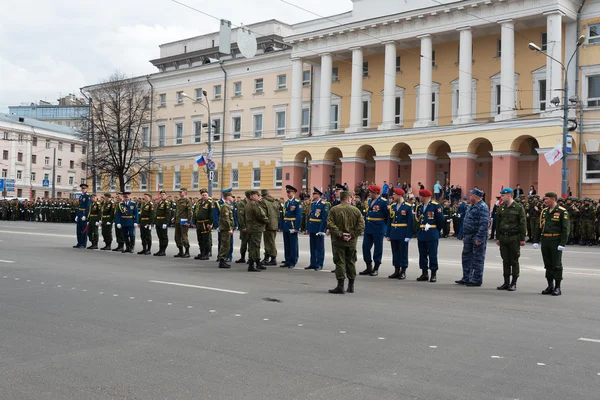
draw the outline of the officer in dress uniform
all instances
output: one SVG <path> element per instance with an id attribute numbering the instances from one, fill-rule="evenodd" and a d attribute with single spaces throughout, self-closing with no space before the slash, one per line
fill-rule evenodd
<path id="1" fill-rule="evenodd" d="M 390 206 L 388 228 L 386 235 L 387 239 L 391 244 L 392 254 L 392 261 L 395 272 L 387 278 L 404 280 L 406 277 L 406 270 L 408 266 L 408 254 L 409 242 L 411 241 L 413 233 L 414 217 L 412 204 L 406 203 L 404 200 L 405 191 L 401 188 L 393 188 L 393 202 Z"/>
<path id="2" fill-rule="evenodd" d="M 116 225 L 118 224 L 115 223 L 115 235 L 117 243 L 117 247 L 111 251 L 123 251 L 125 242 L 124 241 L 123 232 L 121 228 Z M 115 218 L 115 222 L 116 221 L 116 216 L 118 208 L 118 205 L 122 202 L 123 198 L 122 197 L 122 193 L 118 192 L 116 196 L 116 205 L 114 213 Z"/>
<path id="3" fill-rule="evenodd" d="M 73 246 L 73 248 L 87 248 L 87 239 L 86 234 L 87 222 L 86 222 L 89 211 L 91 199 L 87 193 L 88 185 L 84 183 L 80 185 L 82 193 L 79 198 L 79 206 L 75 220 L 77 224 L 76 228 L 77 230 L 77 245 Z"/>
<path id="4" fill-rule="evenodd" d="M 152 195 L 149 193 L 145 193 L 143 198 L 144 198 L 140 211 L 140 234 L 142 241 L 142 250 L 136 254 L 143 255 L 151 255 L 152 235 L 152 229 L 155 223 L 154 208 L 154 204 L 152 201 Z"/>
<path id="5" fill-rule="evenodd" d="M 443 227 L 444 219 L 442 208 L 437 202 L 431 201 L 432 193 L 426 189 L 420 189 L 419 194 L 421 204 L 417 207 L 417 211 L 415 217 L 418 227 L 417 235 L 419 254 L 419 265 L 422 272 L 421 276 L 416 281 L 426 281 L 437 282 L 438 258 L 438 248 L 440 235 L 440 231 Z M 431 278 L 429 278 L 428 269 L 431 269 Z"/>
<path id="6" fill-rule="evenodd" d="M 104 198 L 102 214 L 102 234 L 105 245 L 101 250 L 111 250 L 112 239 L 112 224 L 114 223 L 115 213 L 115 206 L 111 193 L 106 192 L 108 193 L 104 193 Z"/>
<path id="7" fill-rule="evenodd" d="M 152 254 L 155 256 L 164 256 L 166 255 L 165 251 L 168 246 L 169 239 L 168 238 L 168 225 L 170 217 L 170 203 L 167 199 L 167 193 L 162 189 L 159 194 L 161 199 L 158 204 L 156 208 L 156 213 L 155 218 L 157 235 L 159 239 L 159 252 Z"/>
<path id="8" fill-rule="evenodd" d="M 468 204 L 467 206 L 466 200 L 468 200 L 468 196 L 464 196 L 460 199 L 460 203 L 457 209 L 458 224 L 454 228 L 455 232 L 455 236 L 457 236 L 457 238 L 461 228 L 461 227 L 466 211 Z"/>
<path id="9" fill-rule="evenodd" d="M 320 270 L 323 268 L 325 249 L 324 239 L 327 228 L 327 218 L 329 210 L 329 203 L 322 200 L 323 193 L 315 187 L 313 187 L 313 200 L 310 206 L 310 212 L 307 224 L 307 230 L 309 234 L 310 246 L 310 265 L 304 269 Z"/>
<path id="10" fill-rule="evenodd" d="M 389 206 L 387 201 L 380 196 L 381 188 L 375 184 L 368 187 L 370 199 L 368 199 L 366 212 L 364 236 L 362 248 L 363 258 L 366 264 L 366 269 L 359 274 L 364 275 L 377 276 L 381 263 L 383 251 L 383 238 L 386 233 L 389 214 Z M 374 247 L 373 255 L 371 255 L 371 248 Z M 375 264 L 373 269 L 373 260 Z"/>
<path id="11" fill-rule="evenodd" d="M 302 202 L 295 197 L 297 190 L 296 188 L 290 185 L 286 185 L 286 191 L 288 198 L 284 205 L 284 211 L 282 220 L 280 222 L 280 228 L 283 232 L 284 246 L 284 253 L 285 259 L 281 267 L 294 268 L 297 264 L 299 255 L 298 246 L 298 233 L 301 225 L 302 215 Z"/>
<path id="12" fill-rule="evenodd" d="M 99 237 L 98 232 L 98 228 L 101 224 L 102 216 L 102 204 L 97 198 L 97 196 L 94 192 L 91 196 L 91 204 L 87 220 L 88 226 L 88 235 L 91 245 L 86 249 L 97 250 L 98 248 L 98 243 Z"/>
<path id="13" fill-rule="evenodd" d="M 122 253 L 133 253 L 135 245 L 135 228 L 138 224 L 138 219 L 139 217 L 137 204 L 129 199 L 131 192 L 125 191 L 123 194 L 123 202 L 120 203 L 117 208 L 116 220 L 117 228 L 121 229 L 125 244 L 125 249 L 122 250 Z"/>
<path id="14" fill-rule="evenodd" d="M 192 218 L 192 226 L 196 226 L 197 239 L 200 252 L 194 259 L 201 260 L 208 260 L 212 245 L 211 236 L 211 231 L 214 221 L 213 201 L 209 198 L 207 189 L 200 189 L 201 198 L 195 205 Z"/>

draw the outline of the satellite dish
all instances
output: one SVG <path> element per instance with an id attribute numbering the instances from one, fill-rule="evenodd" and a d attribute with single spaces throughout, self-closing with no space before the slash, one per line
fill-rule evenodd
<path id="1" fill-rule="evenodd" d="M 257 41 L 255 35 L 250 31 L 241 28 L 238 32 L 237 42 L 239 50 L 244 57 L 250 59 L 254 58 L 256 54 L 257 50 Z"/>

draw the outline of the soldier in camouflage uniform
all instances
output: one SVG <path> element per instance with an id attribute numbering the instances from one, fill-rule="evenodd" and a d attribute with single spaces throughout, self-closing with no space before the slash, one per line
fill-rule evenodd
<path id="1" fill-rule="evenodd" d="M 97 196 L 94 192 L 91 196 L 91 203 L 87 220 L 88 237 L 92 245 L 86 249 L 90 249 L 94 250 L 98 249 L 98 243 L 99 237 L 98 232 L 98 228 L 101 224 L 102 218 L 102 203 L 98 200 Z"/>
<path id="2" fill-rule="evenodd" d="M 538 195 L 531 196 L 529 203 L 528 213 L 527 211 L 526 215 L 528 219 L 529 228 L 530 226 L 531 237 L 536 237 L 539 229 L 539 220 L 543 206 Z"/>
<path id="3" fill-rule="evenodd" d="M 245 255 L 247 251 L 248 247 L 248 234 L 246 224 L 246 206 L 248 201 L 246 197 L 236 204 L 238 212 L 238 227 L 240 231 L 240 250 L 241 258 L 235 261 L 235 263 L 246 263 Z"/>
<path id="4" fill-rule="evenodd" d="M 192 221 L 192 225 L 196 227 L 197 239 L 200 253 L 194 258 L 200 260 L 208 260 L 212 245 L 211 229 L 214 224 L 214 214 L 213 209 L 214 205 L 212 199 L 209 198 L 207 189 L 200 189 L 201 199 L 196 203 L 193 214 Z"/>
<path id="5" fill-rule="evenodd" d="M 105 245 L 101 250 L 111 250 L 112 240 L 113 240 L 112 231 L 112 225 L 114 224 L 115 212 L 115 206 L 111 193 L 106 192 L 108 193 L 104 193 L 104 199 L 102 211 L 102 234 Z"/>
<path id="6" fill-rule="evenodd" d="M 224 201 L 219 210 L 219 232 L 221 245 L 219 251 L 219 268 L 223 268 L 227 269 L 231 267 L 226 261 L 229 256 L 230 250 L 230 238 L 233 234 L 234 228 L 233 207 L 232 205 L 233 197 L 231 192 L 223 192 L 223 199 Z"/>
<path id="7" fill-rule="evenodd" d="M 499 207 L 497 221 L 498 226 L 496 243 L 500 248 L 500 252 L 503 262 L 503 268 L 504 284 L 496 288 L 499 290 L 515 291 L 518 278 L 520 274 L 520 267 L 519 263 L 520 253 L 520 247 L 525 245 L 525 241 L 527 222 L 525 211 L 522 205 L 513 200 L 513 190 L 510 188 L 504 188 L 500 193 L 502 197 L 502 203 Z M 512 281 L 510 280 L 512 274 Z"/>
<path id="8" fill-rule="evenodd" d="M 354 293 L 354 281 L 356 277 L 356 269 L 357 251 L 356 249 L 358 238 L 363 232 L 365 228 L 365 221 L 363 216 L 359 210 L 350 204 L 352 196 L 350 192 L 343 190 L 340 194 L 340 203 L 330 209 L 327 218 L 327 227 L 331 235 L 332 244 L 337 283 L 337 287 L 329 291 L 329 293 L 340 294 L 344 294 L 344 281 L 347 276 L 348 282 L 347 293 Z"/>
<path id="9" fill-rule="evenodd" d="M 450 225 L 452 221 L 452 208 L 450 207 L 450 203 L 447 199 L 443 203 L 444 223 L 443 232 L 443 238 L 447 238 L 449 235 L 450 229 Z"/>
<path id="10" fill-rule="evenodd" d="M 140 214 L 140 220 L 139 225 L 140 229 L 140 233 L 142 244 L 142 250 L 136 254 L 143 255 L 151 255 L 152 237 L 152 230 L 154 226 L 155 221 L 154 210 L 154 204 L 152 201 L 152 197 L 151 193 L 145 193 L 143 200 L 145 200 L 141 203 Z"/>
<path id="11" fill-rule="evenodd" d="M 592 205 L 592 198 L 584 198 L 584 204 L 580 211 L 580 223 L 581 235 L 580 246 L 592 246 L 595 238 L 594 223 L 596 219 L 596 211 Z"/>
<path id="12" fill-rule="evenodd" d="M 278 200 L 269 195 L 269 191 L 266 189 L 262 189 L 261 194 L 261 203 L 269 220 L 263 233 L 264 247 L 265 251 L 262 263 L 266 265 L 277 265 L 277 256 L 276 237 L 279 226 L 280 216 L 280 205 Z"/>
<path id="13" fill-rule="evenodd" d="M 461 229 L 461 235 L 464 245 L 462 255 L 463 278 L 461 280 L 466 286 L 475 287 L 482 285 L 487 241 L 487 237 L 489 222 L 489 208 L 486 203 L 482 200 L 484 194 L 482 190 L 478 189 L 474 189 L 470 191 L 470 205 L 467 209 Z"/>
<path id="14" fill-rule="evenodd" d="M 253 190 L 246 192 L 248 200 L 245 211 L 246 213 L 246 229 L 248 234 L 249 272 L 256 272 L 267 268 L 260 261 L 260 246 L 261 238 L 269 219 L 264 210 L 264 207 L 260 205 L 260 199 L 257 191 Z"/>
<path id="15" fill-rule="evenodd" d="M 165 251 L 168 246 L 168 224 L 170 220 L 170 203 L 167 199 L 167 194 L 164 190 L 160 190 L 160 200 L 156 208 L 155 218 L 157 235 L 159 239 L 159 251 L 153 255 L 156 256 L 164 256 L 166 255 Z"/>

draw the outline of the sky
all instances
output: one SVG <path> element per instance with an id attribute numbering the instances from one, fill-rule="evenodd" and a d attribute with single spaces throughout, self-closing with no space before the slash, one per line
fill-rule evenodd
<path id="1" fill-rule="evenodd" d="M 60 97 L 73 93 L 79 94 L 79 88 L 107 78 L 116 70 L 132 77 L 157 71 L 148 60 L 160 57 L 158 45 L 219 30 L 219 21 L 168 0 L 20 0 L 11 2 L 9 7 L 5 2 L 0 15 L 0 112 L 8 112 L 8 106 L 44 100 L 54 102 Z M 287 23 L 295 23 L 316 18 L 313 14 L 298 9 L 279 0 L 177 0 L 214 16 L 232 21 L 234 25 L 248 24 L 275 18 Z M 319 15 L 328 16 L 351 10 L 352 0 L 288 0 Z"/>

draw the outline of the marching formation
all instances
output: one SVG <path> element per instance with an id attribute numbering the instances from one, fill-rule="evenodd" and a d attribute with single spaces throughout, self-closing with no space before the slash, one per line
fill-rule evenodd
<path id="1" fill-rule="evenodd" d="M 407 278 L 409 244 L 415 237 L 418 245 L 420 275 L 415 280 L 433 283 L 437 282 L 439 240 L 448 236 L 450 223 L 454 228 L 455 234 L 463 243 L 462 259 L 463 275 L 456 283 L 470 287 L 482 286 L 489 228 L 492 240 L 495 236 L 503 262 L 504 283 L 497 290 L 516 291 L 520 270 L 520 247 L 525 246 L 527 234 L 535 249 L 541 248 L 548 286 L 542 294 L 561 295 L 562 268 L 562 253 L 568 243 L 588 244 L 588 223 L 579 224 L 584 234 L 575 237 L 573 215 L 588 217 L 593 207 L 586 199 L 582 205 L 568 198 L 564 207 L 555 192 L 546 193 L 541 204 L 535 197 L 523 201 L 514 197 L 514 190 L 503 188 L 491 213 L 485 201 L 483 191 L 475 188 L 452 211 L 432 199 L 432 191 L 420 189 L 417 197 L 407 202 L 403 188 L 393 188 L 391 201 L 381 196 L 381 188 L 376 185 L 368 185 L 368 199 L 363 203 L 341 185 L 336 185 L 331 203 L 323 199 L 323 193 L 315 187 L 310 202 L 296 199 L 297 189 L 286 185 L 287 200 L 273 198 L 267 190 L 247 190 L 244 199 L 235 200 L 230 189 L 224 190 L 219 201 L 211 200 L 206 189 L 200 189 L 200 199 L 190 199 L 185 188 L 180 189 L 178 199 L 173 203 L 163 190 L 155 203 L 147 192 L 140 203 L 130 200 L 130 192 L 119 193 L 114 200 L 110 193 L 105 193 L 102 201 L 96 194 L 87 194 L 87 184 L 82 184 L 74 219 L 77 224 L 77 248 L 97 249 L 101 234 L 105 245 L 100 250 L 134 253 L 136 226 L 140 229 L 142 249 L 136 254 L 151 255 L 152 231 L 156 231 L 160 246 L 154 256 L 165 256 L 169 241 L 167 230 L 171 223 L 175 228 L 176 258 L 190 258 L 189 228 L 195 229 L 199 249 L 198 260 L 208 260 L 212 255 L 212 229 L 218 229 L 217 259 L 219 268 L 231 269 L 235 230 L 240 232 L 240 258 L 234 262 L 248 264 L 248 272 L 259 272 L 278 264 L 277 232 L 283 233 L 284 255 L 280 267 L 295 268 L 299 260 L 298 235 L 303 232 L 310 236 L 310 263 L 305 269 L 320 270 L 324 268 L 325 237 L 330 235 L 337 285 L 330 293 L 354 293 L 358 237 L 363 235 L 362 256 L 366 268 L 358 275 L 376 277 L 381 266 L 385 240 L 390 243 L 394 273 L 387 278 L 403 280 Z M 113 249 L 113 225 L 117 246 Z M 261 259 L 261 243 L 265 253 Z"/>

